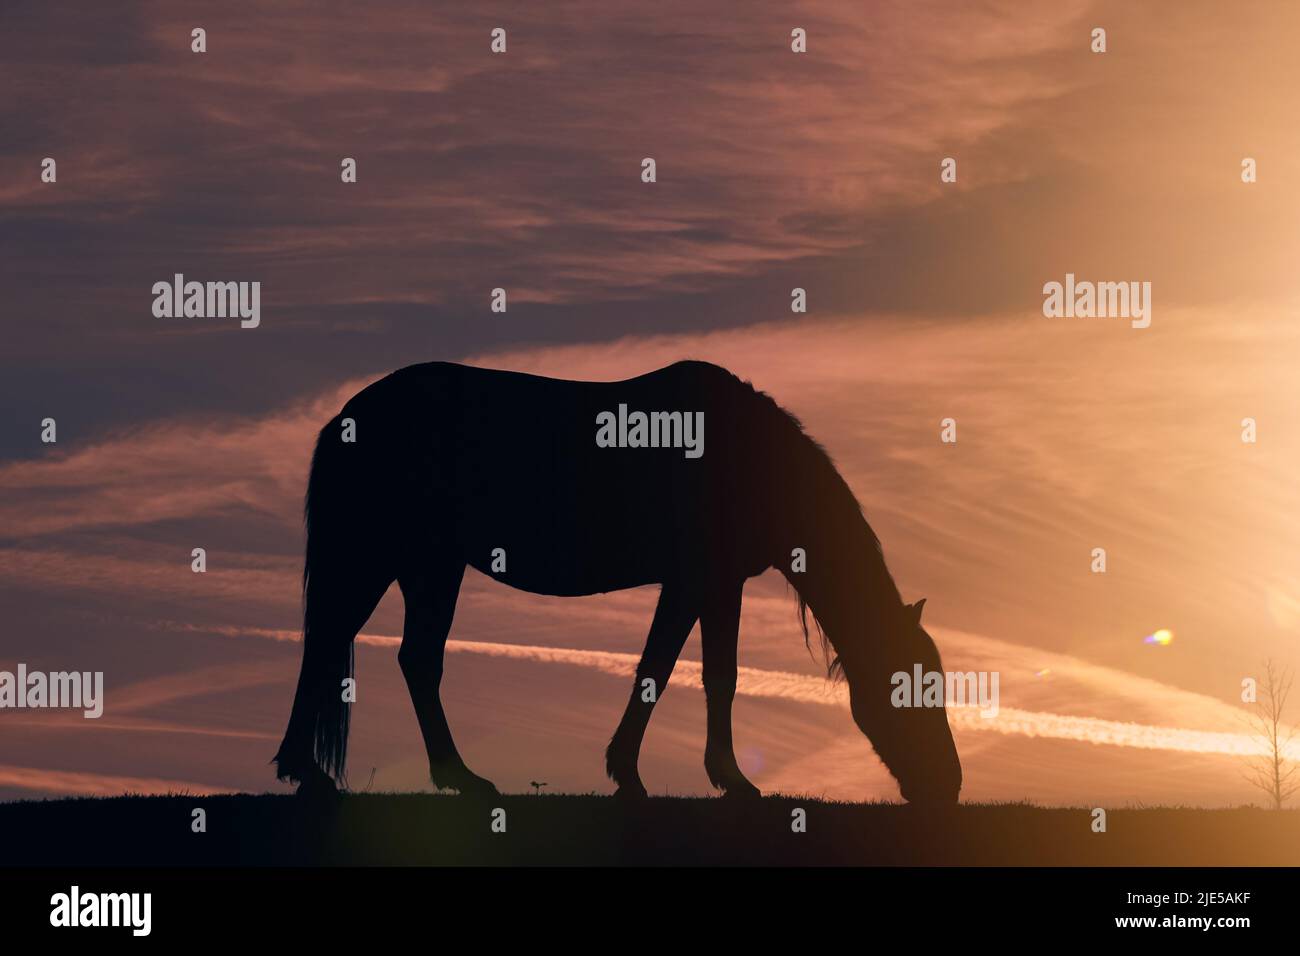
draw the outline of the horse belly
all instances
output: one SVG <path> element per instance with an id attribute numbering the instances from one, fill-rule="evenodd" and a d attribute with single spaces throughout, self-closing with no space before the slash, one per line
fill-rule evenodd
<path id="1" fill-rule="evenodd" d="M 686 505 L 669 494 L 670 485 L 654 480 L 654 466 L 629 467 L 630 462 L 592 460 L 580 455 L 580 462 L 521 460 L 513 480 L 484 483 L 473 496 L 466 518 L 469 563 L 489 576 L 522 590 L 553 595 L 585 595 L 623 589 L 664 581 L 690 551 L 691 523 L 685 519 Z"/>

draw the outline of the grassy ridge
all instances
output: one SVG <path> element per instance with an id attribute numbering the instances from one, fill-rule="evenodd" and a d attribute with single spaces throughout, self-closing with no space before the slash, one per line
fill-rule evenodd
<path id="1" fill-rule="evenodd" d="M 18 802 L 0 805 L 0 866 L 55 865 L 861 865 L 1271 866 L 1300 864 L 1300 811 L 1273 812 L 1250 808 L 1215 810 L 1165 808 L 1109 809 L 1106 834 L 1092 832 L 1090 810 L 1038 808 L 1026 805 L 964 805 L 938 814 L 893 804 L 846 804 L 781 796 L 746 804 L 721 799 L 657 798 L 629 807 L 608 796 L 512 795 L 481 804 L 443 794 L 350 794 L 326 804 L 308 804 L 288 795 L 180 796 L 176 795 Z M 807 812 L 807 832 L 793 833 L 791 824 L 796 807 Z M 207 833 L 192 832 L 193 809 L 206 810 Z M 492 810 L 505 809 L 506 833 L 492 833 Z"/>

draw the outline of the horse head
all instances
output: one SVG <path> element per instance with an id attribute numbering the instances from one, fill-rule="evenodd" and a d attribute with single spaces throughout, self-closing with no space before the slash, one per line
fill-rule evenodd
<path id="1" fill-rule="evenodd" d="M 864 631 L 860 640 L 836 641 L 837 665 L 848 683 L 852 716 L 899 784 L 902 797 L 910 803 L 942 805 L 956 803 L 962 780 L 961 766 L 946 715 L 941 682 L 937 703 L 913 707 L 911 699 L 900 707 L 893 675 L 906 674 L 909 681 L 918 667 L 923 674 L 942 674 L 940 657 L 933 640 L 919 622 L 924 600 L 912 605 L 901 605 L 898 611 L 887 616 L 882 632 L 869 635 Z"/>

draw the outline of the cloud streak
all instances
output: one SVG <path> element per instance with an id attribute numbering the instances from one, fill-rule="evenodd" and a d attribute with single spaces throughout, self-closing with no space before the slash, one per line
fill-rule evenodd
<path id="1" fill-rule="evenodd" d="M 1099 745 L 1176 752 L 1244 756 L 1265 754 L 1264 744 L 1248 734 L 1194 730 L 1002 707 L 995 718 L 981 717 L 978 705 L 948 707 L 949 722 L 955 731 L 996 733 L 1002 735 L 1075 741 Z M 448 640 L 447 651 L 536 663 L 574 666 L 621 678 L 633 678 L 639 658 L 638 654 L 480 641 Z M 841 684 L 806 675 L 740 666 L 736 693 L 746 696 L 841 708 L 848 708 L 848 690 Z M 679 660 L 672 675 L 672 685 L 703 691 L 702 664 L 696 660 Z M 213 629 L 231 636 L 250 636 L 290 642 L 302 640 L 297 631 L 241 627 Z M 356 641 L 375 647 L 394 649 L 402 642 L 398 636 L 361 633 Z M 1300 759 L 1300 740 L 1291 744 L 1285 754 L 1291 759 Z M 1122 683 L 1132 677 L 1115 673 L 1113 683 Z M 1166 694 L 1178 693 L 1163 688 Z"/>
<path id="2" fill-rule="evenodd" d="M 56 793 L 85 796 L 117 796 L 127 793 L 141 794 L 184 793 L 201 795 L 219 793 L 223 790 L 192 782 L 164 778 L 142 777 L 54 770 L 24 766 L 0 764 L 0 788 L 45 793 Z"/>

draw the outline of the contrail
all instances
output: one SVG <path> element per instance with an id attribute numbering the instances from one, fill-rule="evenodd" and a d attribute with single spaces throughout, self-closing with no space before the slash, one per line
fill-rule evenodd
<path id="1" fill-rule="evenodd" d="M 955 730 L 999 733 L 1003 735 L 1066 740 L 1140 749 L 1241 756 L 1267 754 L 1266 743 L 1247 734 L 1202 731 L 1002 707 L 994 718 L 981 717 L 978 706 L 948 706 L 948 719 Z M 542 663 L 576 666 L 623 678 L 634 677 L 638 654 L 492 642 L 448 640 L 448 651 Z M 737 694 L 846 708 L 848 704 L 848 689 L 823 678 L 789 672 L 739 667 Z M 297 631 L 237 627 L 196 629 L 239 636 L 248 635 L 295 642 L 302 638 Z M 703 690 L 702 665 L 698 661 L 680 660 L 673 671 L 672 684 Z M 374 646 L 393 647 L 400 645 L 401 637 L 359 634 L 358 642 Z M 1300 741 L 1292 741 L 1283 752 L 1290 759 L 1300 759 Z"/>

